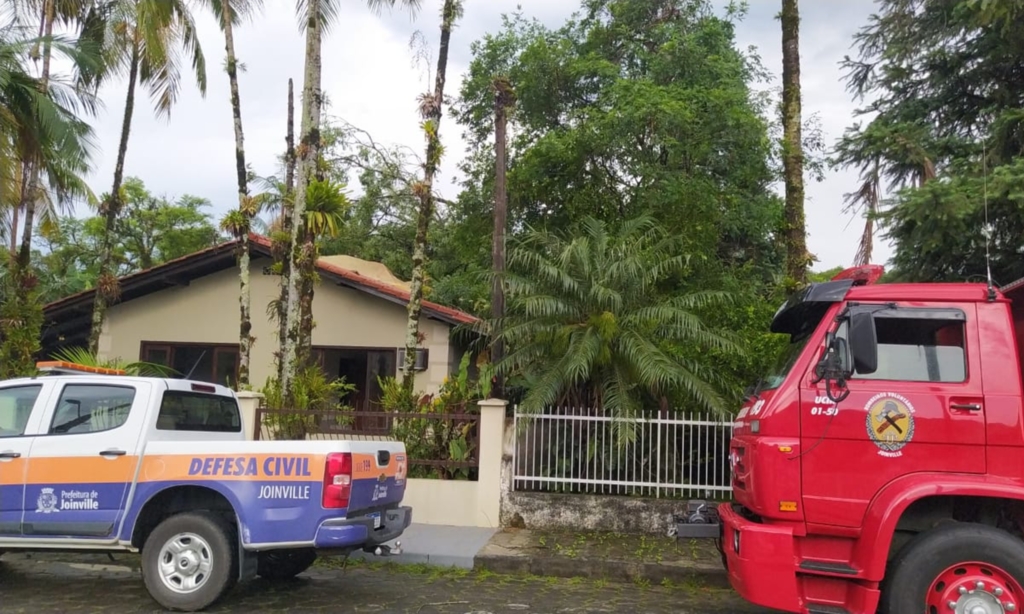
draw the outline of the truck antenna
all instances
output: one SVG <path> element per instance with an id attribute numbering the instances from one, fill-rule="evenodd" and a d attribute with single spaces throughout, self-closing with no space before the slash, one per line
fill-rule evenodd
<path id="1" fill-rule="evenodd" d="M 987 287 L 987 298 L 988 302 L 995 302 L 996 296 L 991 271 L 991 257 L 990 253 L 991 231 L 989 220 L 987 178 L 987 142 L 983 141 L 983 193 L 985 224 L 985 249 L 986 265 Z"/>
<path id="2" fill-rule="evenodd" d="M 199 357 L 187 374 L 184 378 L 186 380 L 190 379 L 193 373 L 199 365 L 202 359 L 206 355 L 206 350 L 203 350 Z"/>

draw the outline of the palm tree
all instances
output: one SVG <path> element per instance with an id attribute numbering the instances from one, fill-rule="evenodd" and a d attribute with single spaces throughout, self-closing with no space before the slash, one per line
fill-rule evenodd
<path id="1" fill-rule="evenodd" d="M 24 211 L 23 229 L 17 265 L 23 269 L 29 266 L 37 205 L 43 204 L 43 223 L 53 224 L 58 208 L 66 210 L 74 199 L 88 199 L 94 197 L 80 177 L 89 170 L 87 153 L 83 158 L 79 139 L 72 138 L 66 151 L 52 154 L 64 153 L 64 157 L 57 157 L 52 164 L 33 156 L 22 157 L 21 175 L 23 182 L 19 200 L 12 212 L 11 235 L 12 253 L 17 237 L 18 213 Z M 28 2 L 29 10 L 40 13 L 40 37 L 33 42 L 29 55 L 34 60 L 41 59 L 42 65 L 39 86 L 41 91 L 48 92 L 50 87 L 54 42 L 53 30 L 56 22 L 79 23 L 84 16 L 86 4 L 77 0 L 44 0 L 40 3 Z M 61 53 L 74 61 L 78 70 L 85 75 L 94 72 L 101 63 L 95 49 L 88 51 L 80 47 L 73 54 Z M 92 96 L 76 87 L 76 98 L 85 103 L 86 110 L 94 111 Z M 57 165 L 62 162 L 72 162 L 72 167 L 62 169 Z M 51 190 L 46 190 L 39 184 L 45 179 Z M 51 194 L 56 198 L 56 203 L 49 198 Z"/>
<path id="2" fill-rule="evenodd" d="M 0 28 L 0 85 L 3 89 L 0 113 L 0 132 L 6 132 L 6 138 L 0 137 L 0 208 L 10 212 L 10 221 L 6 229 L 12 254 L 17 254 L 17 264 L 23 268 L 28 267 L 37 205 L 43 205 L 44 222 L 53 223 L 58 208 L 67 206 L 76 199 L 90 199 L 93 195 L 81 177 L 88 172 L 92 149 L 92 129 L 78 115 L 95 110 L 95 98 L 91 93 L 84 91 L 71 79 L 50 75 L 50 61 L 55 53 L 62 59 L 71 61 L 77 69 L 87 70 L 87 65 L 98 63 L 98 58 L 76 48 L 74 41 L 48 34 L 44 37 L 22 38 L 25 31 L 10 24 Z M 30 76 L 24 63 L 41 44 L 44 50 L 42 76 L 38 78 Z M 24 217 L 20 252 L 17 248 L 19 215 L 23 211 Z"/>
<path id="3" fill-rule="evenodd" d="M 254 339 L 251 334 L 251 294 L 249 282 L 249 234 L 257 208 L 248 195 L 248 173 L 245 159 L 243 131 L 238 81 L 237 60 L 234 43 L 234 26 L 241 22 L 241 17 L 252 14 L 260 5 L 260 0 L 209 0 L 209 4 L 224 33 L 226 56 L 226 70 L 229 80 L 235 142 L 236 175 L 238 192 L 238 205 L 230 229 L 239 241 L 238 260 L 239 267 L 240 301 L 239 388 L 244 389 L 249 386 L 249 368 L 251 349 Z"/>
<path id="4" fill-rule="evenodd" d="M 297 159 L 297 183 L 291 209 L 291 234 L 288 271 L 282 282 L 287 287 L 285 309 L 286 333 L 282 346 L 280 385 L 291 402 L 290 383 L 298 369 L 307 365 L 309 353 L 302 346 L 303 308 L 312 303 L 312 296 L 299 298 L 303 279 L 314 276 L 315 256 L 308 250 L 298 248 L 305 236 L 306 200 L 309 187 L 315 179 L 322 179 L 317 170 L 320 159 L 321 139 L 320 135 L 322 103 L 321 76 L 322 58 L 322 36 L 337 15 L 337 0 L 299 0 L 297 6 L 300 23 L 305 25 L 306 47 L 299 145 L 296 149 Z M 379 11 L 385 7 L 392 8 L 397 2 L 413 11 L 419 7 L 421 0 L 365 0 L 371 10 Z"/>
<path id="5" fill-rule="evenodd" d="M 329 179 L 310 183 L 306 198 L 305 232 L 300 249 L 310 250 L 314 264 L 319 256 L 318 244 L 321 240 L 338 237 L 351 203 L 344 191 L 344 185 Z M 267 222 L 256 218 L 258 225 L 271 234 L 280 233 L 286 222 L 286 217 L 290 211 L 287 183 L 274 176 L 256 179 L 266 190 L 252 197 L 258 204 L 258 212 L 268 212 L 272 218 Z M 300 301 L 307 303 L 303 306 L 300 333 L 300 344 L 310 349 L 313 324 L 312 313 L 312 302 L 316 274 L 315 269 L 301 279 Z M 269 309 L 271 314 L 277 315 L 281 312 L 280 300 L 274 300 Z M 283 327 L 284 322 L 278 321 L 279 325 Z"/>
<path id="6" fill-rule="evenodd" d="M 404 387 L 409 391 L 413 389 L 416 351 L 419 341 L 419 320 L 421 311 L 426 270 L 427 233 L 434 210 L 433 182 L 443 151 L 439 135 L 451 34 L 455 21 L 463 15 L 462 0 L 445 0 L 442 11 L 441 32 L 434 92 L 425 94 L 420 99 L 420 112 L 427 143 L 423 182 L 415 184 L 413 190 L 419 201 L 417 225 L 412 257 L 413 269 L 410 287 L 410 296 L 407 307 L 408 314 L 405 353 L 402 370 Z"/>
<path id="7" fill-rule="evenodd" d="M 251 333 L 252 329 L 251 311 L 250 258 L 250 246 L 249 235 L 259 210 L 259 201 L 245 194 L 237 209 L 229 211 L 221 221 L 221 228 L 238 240 L 237 257 L 239 270 L 240 292 L 240 305 L 239 358 L 238 383 L 239 390 L 249 389 L 250 383 L 251 348 L 255 340 Z"/>
<path id="8" fill-rule="evenodd" d="M 52 360 L 67 362 L 79 365 L 101 368 L 123 370 L 129 375 L 145 377 L 173 377 L 181 375 L 171 367 L 163 365 L 141 361 L 133 362 L 126 362 L 120 359 L 103 360 L 81 347 L 67 347 L 56 351 L 52 356 Z"/>
<path id="9" fill-rule="evenodd" d="M 92 132 L 90 127 L 78 118 L 76 111 L 92 102 L 89 96 L 79 96 L 77 90 L 58 79 L 41 80 L 30 75 L 24 64 L 30 50 L 39 41 L 23 38 L 21 29 L 9 25 L 0 28 L 0 212 L 9 212 L 11 222 L 8 231 L 12 240 L 17 233 L 16 212 L 27 203 L 26 211 L 34 217 L 36 197 L 25 199 L 31 173 L 26 173 L 26 166 L 36 169 L 36 176 L 44 175 L 58 201 L 74 194 L 89 194 L 80 177 L 88 170 Z M 38 281 L 31 271 L 28 259 L 33 231 L 31 217 L 27 214 L 25 232 L 20 253 L 11 253 L 7 263 L 0 300 L 0 378 L 28 374 L 39 346 L 39 330 L 42 323 L 42 309 L 36 287 Z M 77 63 L 79 59 L 72 44 L 58 37 L 47 37 L 46 42 L 50 49 L 68 57 Z"/>
<path id="10" fill-rule="evenodd" d="M 723 399 L 716 389 L 717 378 L 699 359 L 691 358 L 711 349 L 737 349 L 727 334 L 712 330 L 702 322 L 697 310 L 727 301 L 727 294 L 709 291 L 688 294 L 664 293 L 664 283 L 686 273 L 688 258 L 677 251 L 678 241 L 659 228 L 649 216 L 623 222 L 619 230 L 610 230 L 604 222 L 588 217 L 581 221 L 576 236 L 562 236 L 532 229 L 510 250 L 506 278 L 508 293 L 507 317 L 492 326 L 509 349 L 506 358 L 496 366 L 501 372 L 522 376 L 528 384 L 521 407 L 529 413 L 560 403 L 602 408 L 616 415 L 635 415 L 647 404 L 680 393 L 710 411 L 725 412 Z"/>
<path id="11" fill-rule="evenodd" d="M 106 70 L 97 76 L 95 84 L 111 77 L 127 73 L 126 102 L 111 192 L 99 208 L 105 220 L 105 235 L 102 245 L 89 344 L 89 352 L 96 353 L 107 306 L 118 297 L 117 279 L 111 271 L 115 224 L 123 205 L 121 187 L 137 87 L 141 85 L 149 89 L 158 116 L 168 117 L 180 91 L 179 52 L 184 51 L 192 65 L 201 92 L 205 97 L 206 87 L 205 61 L 192 17 L 184 0 L 107 0 L 93 9 L 97 20 L 103 24 L 103 44 Z"/>

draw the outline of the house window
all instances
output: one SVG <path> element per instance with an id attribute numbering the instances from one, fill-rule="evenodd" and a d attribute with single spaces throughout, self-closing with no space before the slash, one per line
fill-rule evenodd
<path id="1" fill-rule="evenodd" d="M 344 377 L 346 382 L 354 385 L 357 389 L 339 401 L 360 412 L 382 411 L 381 401 L 382 391 L 378 378 L 395 377 L 397 370 L 397 351 L 393 348 L 333 348 L 315 347 L 313 351 L 313 362 L 321 367 L 328 378 L 335 379 Z M 387 420 L 361 416 L 355 419 L 354 429 L 362 431 L 387 428 Z"/>
<path id="2" fill-rule="evenodd" d="M 177 373 L 175 377 L 184 378 L 232 387 L 237 383 L 239 356 L 239 345 L 187 344 L 177 343 L 143 342 L 140 354 L 141 361 L 172 367 Z"/>

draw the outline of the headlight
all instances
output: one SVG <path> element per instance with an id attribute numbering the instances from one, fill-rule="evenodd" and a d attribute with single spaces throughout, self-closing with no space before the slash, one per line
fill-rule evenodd
<path id="1" fill-rule="evenodd" d="M 734 530 L 733 535 L 733 547 L 736 554 L 740 554 L 740 534 L 739 530 Z"/>

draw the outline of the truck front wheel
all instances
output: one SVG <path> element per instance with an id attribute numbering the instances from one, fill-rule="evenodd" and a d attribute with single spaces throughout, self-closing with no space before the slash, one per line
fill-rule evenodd
<path id="1" fill-rule="evenodd" d="M 951 523 L 921 534 L 911 541 L 890 564 L 890 577 L 886 578 L 882 599 L 884 613 L 901 614 L 905 612 L 978 612 L 998 614 L 1019 611 L 1024 607 L 1024 590 L 1019 579 L 1024 577 L 1024 542 L 1004 531 L 985 525 L 961 523 Z"/>
<path id="2" fill-rule="evenodd" d="M 268 580 L 285 580 L 293 578 L 308 569 L 317 560 L 317 555 L 314 549 L 299 549 L 295 550 L 277 550 L 262 552 L 258 554 L 257 574 Z"/>
<path id="3" fill-rule="evenodd" d="M 225 520 L 214 514 L 199 512 L 177 514 L 166 519 L 157 526 L 146 540 L 142 550 L 142 571 L 145 584 L 152 598 L 166 609 L 192 612 L 202 610 L 211 605 L 230 589 L 237 574 L 237 545 L 233 538 L 235 531 Z"/>

